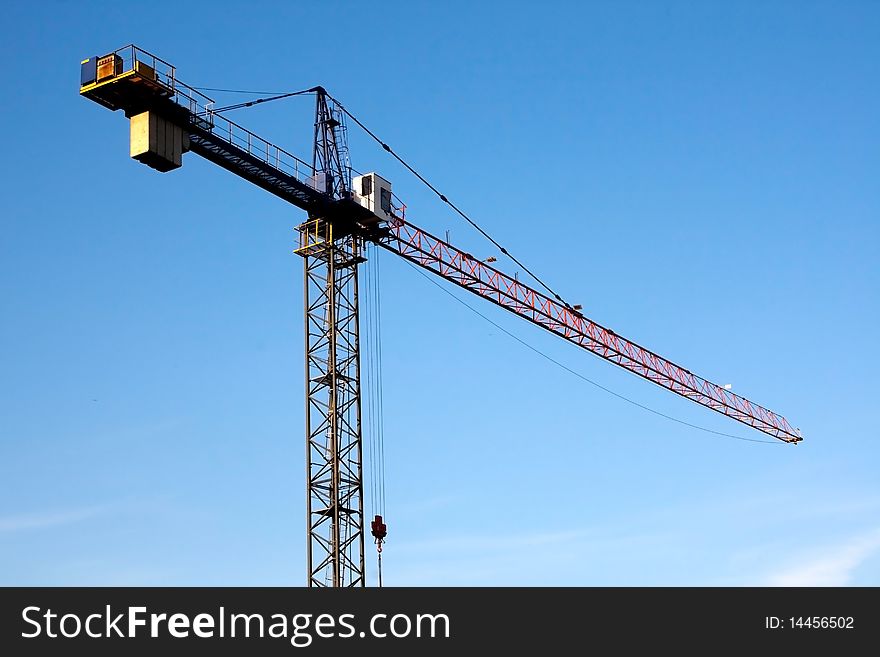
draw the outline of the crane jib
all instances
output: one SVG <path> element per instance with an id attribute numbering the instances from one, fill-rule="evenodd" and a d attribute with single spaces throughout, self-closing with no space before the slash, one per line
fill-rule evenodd
<path id="1" fill-rule="evenodd" d="M 597 355 L 682 396 L 743 423 L 784 442 L 796 443 L 802 440 L 800 433 L 783 417 L 719 385 L 709 381 L 596 323 L 573 310 L 432 235 L 407 222 L 400 222 L 392 229 L 390 237 L 381 242 L 385 248 L 481 297 L 486 299 Z"/>

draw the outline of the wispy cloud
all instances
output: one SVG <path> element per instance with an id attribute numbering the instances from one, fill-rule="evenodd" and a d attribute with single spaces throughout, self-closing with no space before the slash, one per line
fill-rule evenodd
<path id="1" fill-rule="evenodd" d="M 35 513 L 0 517 L 0 533 L 8 533 L 52 528 L 72 524 L 93 518 L 109 511 L 111 507 L 107 505 L 99 505 L 53 512 Z"/>
<path id="2" fill-rule="evenodd" d="M 765 584 L 772 586 L 844 586 L 851 583 L 855 570 L 868 559 L 880 551 L 880 529 L 866 534 L 857 536 L 843 543 L 819 552 L 815 552 L 805 557 L 799 564 L 770 576 Z"/>

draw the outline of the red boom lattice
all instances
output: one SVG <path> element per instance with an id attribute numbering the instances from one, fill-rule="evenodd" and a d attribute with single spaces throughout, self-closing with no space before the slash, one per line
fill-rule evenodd
<path id="1" fill-rule="evenodd" d="M 402 220 L 392 225 L 389 237 L 380 243 L 383 247 L 428 270 L 554 333 L 603 358 L 680 395 L 785 442 L 796 443 L 802 440 L 799 430 L 793 428 L 785 418 L 689 371 L 590 320 L 573 310 L 432 235 Z"/>

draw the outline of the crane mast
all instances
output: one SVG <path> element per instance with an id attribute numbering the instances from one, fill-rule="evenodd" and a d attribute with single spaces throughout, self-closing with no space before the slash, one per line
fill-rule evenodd
<path id="1" fill-rule="evenodd" d="M 363 462 L 362 439 L 358 274 L 359 265 L 364 262 L 362 238 L 357 233 L 334 232 L 334 222 L 315 212 L 300 228 L 302 239 L 298 252 L 304 260 L 305 365 L 307 464 L 307 555 L 309 586 L 365 586 L 362 466 Z M 343 118 L 322 88 L 316 90 L 316 109 L 313 165 L 316 188 L 335 200 L 350 198 L 351 185 Z"/>
<path id="2" fill-rule="evenodd" d="M 343 110 L 322 87 L 314 87 L 316 106 L 312 160 L 310 164 L 242 127 L 214 109 L 214 100 L 177 79 L 175 67 L 131 44 L 102 57 L 91 57 L 81 62 L 80 94 L 112 110 L 121 109 L 130 120 L 132 157 L 164 173 L 181 166 L 183 152 L 193 152 L 307 212 L 308 219 L 299 226 L 299 246 L 294 251 L 304 258 L 304 277 L 307 504 L 307 580 L 308 586 L 365 587 L 362 431 L 358 272 L 368 243 L 373 243 L 643 378 L 783 442 L 798 443 L 802 436 L 785 418 L 695 374 L 585 317 L 579 310 L 546 295 L 404 220 L 392 205 L 390 183 L 373 173 L 352 180 Z M 380 545 L 386 530 L 380 515 L 370 526 Z"/>

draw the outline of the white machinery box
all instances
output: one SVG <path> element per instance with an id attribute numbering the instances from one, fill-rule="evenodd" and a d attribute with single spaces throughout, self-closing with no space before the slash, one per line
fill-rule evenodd
<path id="1" fill-rule="evenodd" d="M 374 172 L 370 172 L 353 178 L 352 185 L 353 197 L 356 202 L 369 210 L 380 219 L 390 221 L 393 217 L 391 183 Z"/>

